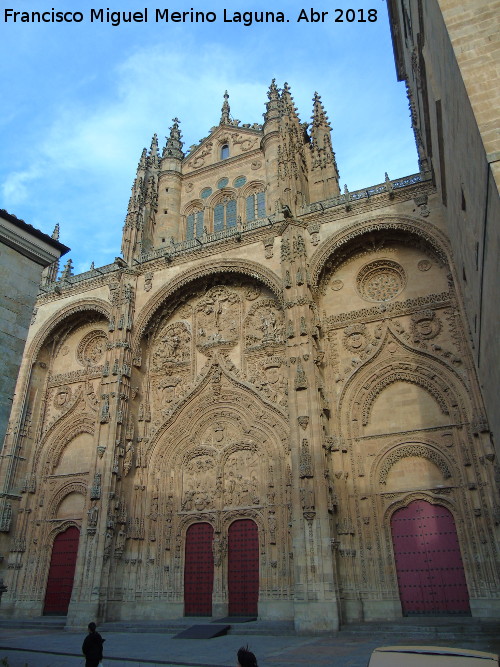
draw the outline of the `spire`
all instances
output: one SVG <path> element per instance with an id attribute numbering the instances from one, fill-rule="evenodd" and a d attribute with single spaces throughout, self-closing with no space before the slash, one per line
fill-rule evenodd
<path id="1" fill-rule="evenodd" d="M 229 96 L 227 89 L 224 94 L 224 100 L 223 105 L 221 111 L 221 117 L 219 125 L 226 125 L 230 124 L 230 108 L 228 100 Z"/>
<path id="2" fill-rule="evenodd" d="M 159 160 L 158 143 L 158 139 L 156 133 L 155 133 L 152 138 L 150 149 L 147 161 L 148 166 L 157 167 Z"/>
<path id="3" fill-rule="evenodd" d="M 339 176 L 331 139 L 331 128 L 329 120 L 319 94 L 315 91 L 313 99 L 313 108 L 310 150 L 311 160 L 310 164 L 312 171 L 315 175 L 310 188 L 311 201 L 319 201 L 340 194 L 338 182 Z"/>
<path id="4" fill-rule="evenodd" d="M 312 126 L 313 130 L 320 127 L 328 130 L 332 130 L 329 124 L 328 116 L 327 116 L 319 94 L 315 91 L 313 101 L 313 114 L 312 118 L 313 122 Z"/>
<path id="5" fill-rule="evenodd" d="M 144 148 L 141 155 L 138 165 L 137 172 L 141 169 L 146 169 L 147 163 L 147 152 L 146 148 Z"/>
<path id="6" fill-rule="evenodd" d="M 150 156 L 158 156 L 158 138 L 156 133 L 155 133 L 152 138 L 151 142 L 150 151 Z"/>
<path id="7" fill-rule="evenodd" d="M 62 271 L 61 278 L 61 280 L 66 280 L 73 275 L 73 270 L 72 261 L 70 257 L 66 263 Z"/>
<path id="8" fill-rule="evenodd" d="M 279 96 L 279 92 L 275 82 L 275 79 L 273 78 L 268 90 L 267 95 L 269 100 L 266 104 L 266 112 L 264 116 L 266 122 L 271 120 L 273 118 L 277 118 L 279 115 L 280 100 Z"/>
<path id="9" fill-rule="evenodd" d="M 179 119 L 177 118 L 172 119 L 173 124 L 170 128 L 170 134 L 167 139 L 166 144 L 163 150 L 162 157 L 171 157 L 179 159 L 184 159 L 184 154 L 182 150 L 183 143 L 181 139 L 181 133 L 179 129 Z"/>
<path id="10" fill-rule="evenodd" d="M 295 106 L 293 98 L 291 94 L 290 88 L 287 82 L 285 82 L 282 93 L 281 99 L 283 106 L 284 113 L 290 117 L 294 117 L 298 120 L 297 110 Z"/>
<path id="11" fill-rule="evenodd" d="M 55 240 L 59 240 L 59 236 L 60 228 L 59 223 L 56 223 L 56 224 L 52 233 L 51 238 Z"/>

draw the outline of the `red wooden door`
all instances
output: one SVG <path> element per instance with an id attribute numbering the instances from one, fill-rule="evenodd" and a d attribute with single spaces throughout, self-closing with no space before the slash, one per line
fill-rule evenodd
<path id="1" fill-rule="evenodd" d="M 424 501 L 414 501 L 408 506 L 395 512 L 391 521 L 392 534 L 400 596 L 404 615 L 419 614 L 470 614 L 468 592 L 454 519 L 450 511 L 439 505 L 434 505 Z"/>
<path id="2" fill-rule="evenodd" d="M 43 615 L 66 615 L 69 607 L 73 585 L 79 541 L 79 530 L 73 526 L 58 534 L 54 540 L 47 583 Z"/>
<path id="3" fill-rule="evenodd" d="M 236 520 L 230 525 L 228 533 L 228 595 L 229 599 L 228 614 L 234 616 L 255 616 L 258 612 L 259 570 L 259 553 L 258 530 L 257 525 L 251 519 Z"/>
<path id="4" fill-rule="evenodd" d="M 186 616 L 212 616 L 212 596 L 214 573 L 214 565 L 212 548 L 213 538 L 213 527 L 207 523 L 197 523 L 189 527 L 186 535 L 184 581 L 184 612 Z"/>

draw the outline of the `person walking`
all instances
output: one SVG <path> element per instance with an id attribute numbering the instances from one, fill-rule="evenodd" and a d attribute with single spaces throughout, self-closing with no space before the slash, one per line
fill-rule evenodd
<path id="1" fill-rule="evenodd" d="M 238 667 L 258 667 L 256 656 L 255 657 L 254 653 L 248 650 L 248 644 L 247 647 L 241 647 L 237 653 Z"/>
<path id="2" fill-rule="evenodd" d="M 82 647 L 82 651 L 86 659 L 85 667 L 98 667 L 103 658 L 103 644 L 105 640 L 102 637 L 99 632 L 96 631 L 96 624 L 91 621 L 88 625 L 89 634 L 85 638 Z"/>

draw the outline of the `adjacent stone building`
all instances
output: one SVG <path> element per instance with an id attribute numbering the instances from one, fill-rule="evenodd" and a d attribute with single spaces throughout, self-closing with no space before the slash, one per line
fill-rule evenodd
<path id="1" fill-rule="evenodd" d="M 500 360 L 499 313 L 496 305 L 500 275 L 498 258 L 500 249 L 500 33 L 499 26 L 500 0 L 476 0 L 466 3 L 455 0 L 390 0 L 388 4 L 398 78 L 406 82 L 410 100 L 412 119 L 417 145 L 421 158 L 432 171 L 440 198 L 458 277 L 463 295 L 469 335 L 489 418 L 483 425 L 484 431 L 492 430 L 498 448 L 500 428 L 500 412 L 497 406 L 500 393 Z"/>
<path id="2" fill-rule="evenodd" d="M 423 159 L 420 173 L 353 192 L 341 191 L 328 120 L 318 95 L 314 96 L 312 125 L 301 123 L 287 84 L 281 89 L 271 82 L 263 125 L 233 121 L 226 94 L 219 123 L 204 140 L 184 154 L 177 118 L 160 154 L 156 136 L 140 158 L 123 231 L 122 258 L 77 276 L 66 275 L 38 298 L 36 319 L 30 330 L 0 474 L 5 491 L 0 516 L 3 575 L 8 588 L 1 611 L 13 615 L 67 614 L 68 626 L 84 625 L 90 618 L 148 620 L 194 615 L 258 615 L 264 619 L 292 619 L 298 632 L 332 631 L 345 621 L 399 618 L 402 614 L 499 615 L 498 506 L 492 442 L 482 426 L 485 414 L 466 327 L 459 274 L 454 263 L 441 196 Z"/>
<path id="3" fill-rule="evenodd" d="M 57 271 L 57 263 L 61 255 L 65 254 L 70 249 L 58 241 L 58 227 L 51 237 L 4 210 L 0 210 L 0 352 L 2 360 L 2 372 L 0 376 L 0 442 L 3 442 L 12 405 L 12 398 L 30 322 L 34 316 L 33 309 L 42 278 L 51 281 Z"/>

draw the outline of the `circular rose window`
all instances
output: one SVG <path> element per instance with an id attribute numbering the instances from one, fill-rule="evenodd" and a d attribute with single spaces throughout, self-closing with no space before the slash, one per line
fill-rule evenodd
<path id="1" fill-rule="evenodd" d="M 357 277 L 357 288 L 361 297 L 366 300 L 376 302 L 383 302 L 388 301 L 397 296 L 404 289 L 406 282 L 406 276 L 403 267 L 394 261 L 388 260 L 377 260 L 364 266 L 360 271 Z"/>

